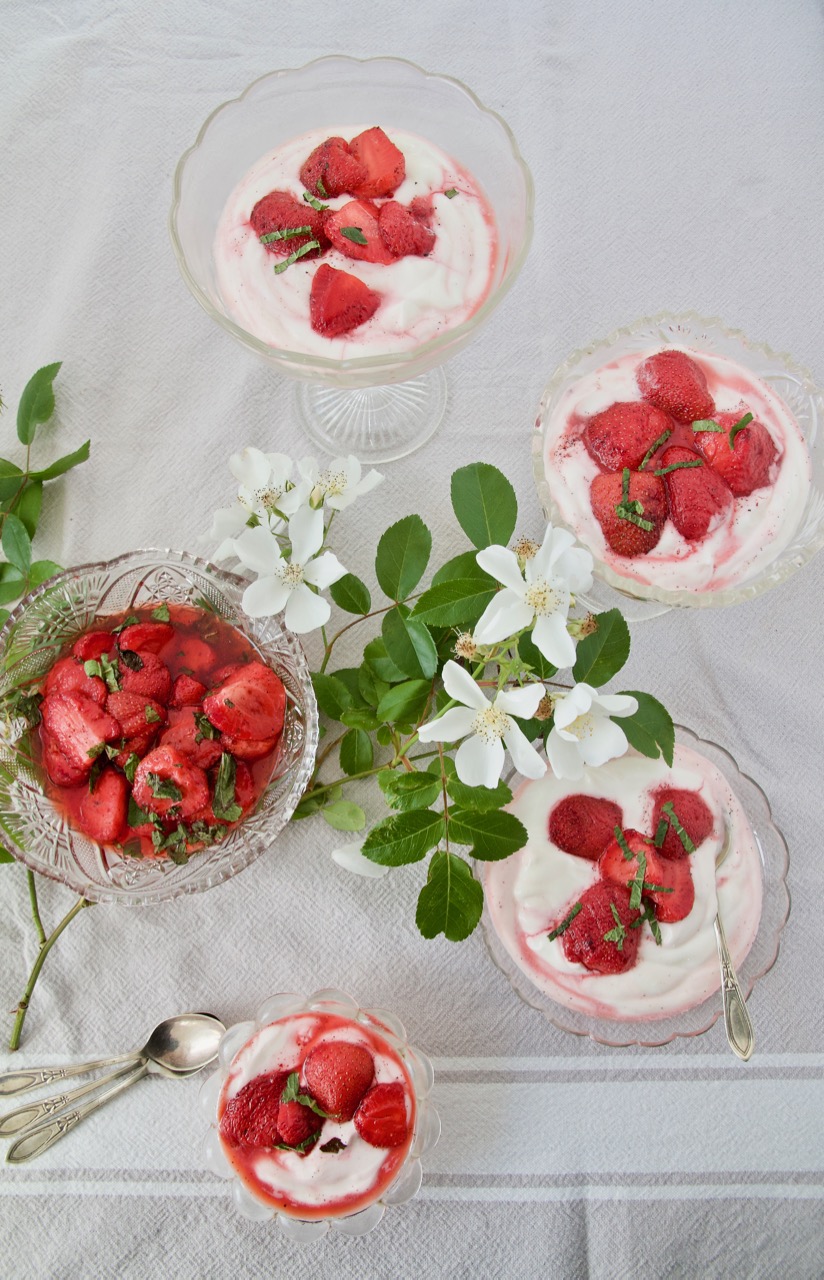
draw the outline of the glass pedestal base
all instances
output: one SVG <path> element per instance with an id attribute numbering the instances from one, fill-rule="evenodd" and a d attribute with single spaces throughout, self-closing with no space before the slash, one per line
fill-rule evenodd
<path id="1" fill-rule="evenodd" d="M 447 398 L 446 378 L 440 367 L 410 380 L 396 384 L 345 391 L 322 383 L 301 382 L 297 384 L 296 403 L 299 423 L 315 447 L 332 456 L 354 454 L 363 463 L 384 463 L 404 457 L 424 445 L 434 434 L 443 419 Z"/>

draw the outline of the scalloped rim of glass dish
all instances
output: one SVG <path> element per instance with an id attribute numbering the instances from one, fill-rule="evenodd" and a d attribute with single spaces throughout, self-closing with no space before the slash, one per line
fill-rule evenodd
<path id="1" fill-rule="evenodd" d="M 131 606 L 144 588 L 156 600 L 152 578 L 164 570 L 176 573 L 178 589 L 187 582 L 193 595 L 217 594 L 225 607 L 217 612 L 245 634 L 266 661 L 278 668 L 287 690 L 286 732 L 291 731 L 292 741 L 286 743 L 285 768 L 278 766 L 261 799 L 259 809 L 214 846 L 192 856 L 184 866 L 165 860 L 139 860 L 108 852 L 68 825 L 44 792 L 27 758 L 22 762 L 13 747 L 25 730 L 21 721 L 7 720 L 16 738 L 0 729 L 0 771 L 11 776 L 0 776 L 1 821 L 0 844 L 27 868 L 63 883 L 89 901 L 147 905 L 213 887 L 241 871 L 268 850 L 293 813 L 311 773 L 318 741 L 318 713 L 307 662 L 299 641 L 277 618 L 250 620 L 239 607 L 246 581 L 188 552 L 148 549 L 126 553 L 109 561 L 76 566 L 50 578 L 22 599 L 0 631 L 3 670 L 0 676 L 0 701 L 17 686 L 5 680 L 8 647 L 18 623 L 62 585 L 86 583 L 86 594 L 71 602 L 79 611 L 77 629 L 70 625 L 39 650 L 30 647 L 13 656 L 13 667 L 40 651 L 44 656 L 39 670 L 25 674 L 44 674 L 54 661 L 55 652 L 89 625 L 118 584 L 134 575 L 130 599 L 109 613 Z M 40 835 L 46 820 L 48 839 L 42 856 L 14 842 L 7 825 L 15 813 Z M 97 597 L 89 597 L 88 584 L 93 575 L 118 574 L 112 582 L 99 582 Z M 7 802 L 15 796 L 31 806 L 22 812 Z"/>
<path id="2" fill-rule="evenodd" d="M 201 1085 L 199 1100 L 201 1112 L 210 1125 L 202 1145 L 203 1160 L 209 1172 L 232 1184 L 232 1198 L 239 1213 L 256 1221 L 275 1221 L 285 1236 L 296 1242 L 307 1243 L 324 1236 L 331 1228 L 341 1234 L 351 1236 L 364 1235 L 378 1225 L 387 1206 L 406 1203 L 418 1193 L 422 1179 L 421 1157 L 433 1149 L 440 1137 L 440 1118 L 430 1099 L 435 1073 L 427 1056 L 410 1045 L 404 1026 L 394 1014 L 386 1010 L 361 1008 L 351 996 L 337 989 L 326 987 L 306 997 L 293 993 L 278 993 L 263 1003 L 254 1020 L 236 1024 L 227 1029 L 220 1042 L 217 1071 Z M 218 1132 L 216 1110 L 218 1099 L 232 1061 L 238 1052 L 257 1031 L 282 1018 L 309 1011 L 333 1013 L 374 1027 L 404 1062 L 409 1072 L 416 1098 L 416 1123 L 412 1144 L 396 1178 L 384 1193 L 364 1209 L 349 1215 L 307 1220 L 285 1214 L 253 1195 L 231 1167 L 223 1151 Z"/>
<path id="3" fill-rule="evenodd" d="M 511 130 L 501 115 L 484 105 L 471 89 L 455 77 L 427 71 L 412 60 L 394 57 L 355 58 L 344 55 L 326 55 L 295 68 L 287 68 L 266 73 L 255 79 L 241 94 L 217 106 L 204 121 L 193 144 L 183 153 L 174 173 L 173 200 L 169 216 L 169 233 L 180 272 L 194 297 L 209 316 L 241 342 L 262 357 L 295 366 L 294 375 L 310 379 L 343 372 L 409 370 L 403 375 L 410 378 L 437 363 L 437 355 L 441 349 L 453 345 L 460 346 L 504 298 L 521 271 L 531 244 L 534 226 L 534 182 Z M 355 66 L 386 65 L 411 69 L 427 80 L 437 80 L 451 85 L 466 97 L 478 111 L 495 122 L 505 135 L 515 162 L 523 174 L 526 200 L 523 241 L 509 263 L 503 278 L 470 318 L 411 350 L 380 356 L 372 355 L 339 360 L 269 346 L 217 309 L 190 272 L 177 230 L 177 215 L 181 200 L 183 176 L 188 159 L 198 150 L 214 120 L 251 96 L 266 82 L 299 74 L 332 63 L 343 63 Z"/>
<path id="4" fill-rule="evenodd" d="M 542 395 L 532 439 L 533 474 L 542 508 L 547 520 L 555 522 L 558 516 L 546 477 L 544 462 L 545 426 L 553 401 L 581 363 L 601 349 L 605 352 L 625 339 L 640 336 L 640 331 L 660 328 L 658 338 L 665 343 L 673 340 L 679 328 L 712 348 L 713 330 L 724 339 L 740 346 L 742 353 L 761 356 L 774 367 L 767 373 L 752 369 L 756 376 L 769 381 L 788 376 L 798 384 L 808 403 L 809 420 L 807 431 L 795 412 L 811 454 L 816 446 L 820 422 L 824 420 L 824 393 L 816 384 L 810 371 L 795 361 L 789 353 L 776 352 L 766 343 L 750 340 L 741 329 L 729 328 L 720 317 L 702 317 L 693 312 L 673 313 L 664 311 L 613 330 L 609 335 L 572 352 L 554 372 Z M 596 577 L 629 599 L 655 602 L 670 607 L 721 607 L 754 598 L 784 581 L 811 559 L 824 545 L 824 519 L 820 519 L 813 536 L 802 546 L 797 545 L 798 536 L 803 530 L 803 519 L 791 546 L 782 552 L 778 562 L 765 567 L 757 577 L 734 588 L 716 591 L 695 592 L 649 587 L 628 580 L 594 556 Z M 824 495 L 812 485 L 811 496 L 824 513 Z"/>
<path id="5" fill-rule="evenodd" d="M 764 893 L 761 919 L 751 950 L 737 972 L 746 999 L 750 995 L 756 982 L 772 969 L 778 957 L 781 936 L 790 912 L 790 898 L 787 882 L 789 855 L 784 836 L 773 821 L 769 801 L 761 786 L 741 770 L 730 752 L 712 741 L 700 738 L 684 726 L 676 725 L 677 740 L 705 755 L 728 779 L 751 825 L 761 858 Z M 606 1047 L 623 1048 L 632 1046 L 659 1047 L 679 1038 L 691 1038 L 711 1030 L 723 1012 L 720 985 L 716 991 L 703 1002 L 679 1014 L 659 1019 L 625 1021 L 600 1019 L 564 1007 L 539 991 L 510 955 L 497 933 L 485 905 L 482 921 L 483 936 L 490 956 L 520 998 L 562 1031 L 589 1038 Z"/>

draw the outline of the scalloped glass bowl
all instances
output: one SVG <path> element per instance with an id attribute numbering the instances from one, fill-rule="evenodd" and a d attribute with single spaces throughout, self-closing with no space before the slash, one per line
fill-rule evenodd
<path id="1" fill-rule="evenodd" d="M 760 786 L 740 770 L 732 755 L 717 744 L 700 738 L 682 726 L 676 726 L 676 740 L 705 756 L 728 780 L 750 823 L 760 855 L 763 880 L 763 907 L 756 938 L 746 958 L 736 971 L 743 991 L 748 999 L 756 982 L 769 971 L 777 959 L 782 932 L 790 912 L 790 899 L 786 881 L 789 864 L 788 850 L 783 835 L 773 822 L 769 802 Z M 518 996 L 561 1030 L 577 1035 L 588 1036 L 597 1043 L 612 1047 L 642 1046 L 657 1047 L 680 1037 L 688 1038 L 707 1032 L 723 1014 L 720 988 L 705 1001 L 677 1015 L 651 1020 L 614 1020 L 600 1019 L 566 1008 L 539 991 L 511 956 L 498 935 L 485 906 L 482 922 L 483 935 L 492 960 L 508 980 Z"/>
<path id="2" fill-rule="evenodd" d="M 214 110 L 177 166 L 169 229 L 180 272 L 199 305 L 231 336 L 287 376 L 322 384 L 298 388 L 298 413 L 304 427 L 319 446 L 337 452 L 354 452 L 373 461 L 395 459 L 420 446 L 435 431 L 446 404 L 444 382 L 424 375 L 463 348 L 509 290 L 525 261 L 532 235 L 533 182 L 510 131 L 500 116 L 482 105 L 469 88 L 451 77 L 431 74 L 411 62 L 396 58 L 357 59 L 332 55 L 298 68 L 274 71 L 256 80 L 239 96 Z M 216 228 L 227 198 L 248 169 L 275 146 L 317 128 L 338 129 L 365 122 L 378 122 L 389 131 L 394 126 L 432 140 L 471 173 L 482 186 L 496 217 L 499 250 L 491 287 L 485 301 L 469 319 L 412 350 L 388 355 L 368 355 L 342 360 L 271 347 L 233 321 L 219 291 L 212 251 Z M 393 393 L 393 383 L 407 383 Z"/>
<path id="3" fill-rule="evenodd" d="M 623 577 L 596 557 L 594 571 L 599 583 L 589 602 L 599 609 L 618 604 L 630 618 L 652 617 L 673 606 L 692 607 L 721 607 L 754 598 L 787 579 L 824 546 L 824 447 L 821 439 L 824 420 L 824 394 L 815 384 L 809 371 L 796 363 L 788 354 L 774 352 L 767 344 L 750 341 L 741 331 L 729 328 L 718 317 L 706 319 L 692 313 L 677 315 L 663 312 L 653 317 L 645 317 L 573 352 L 553 373 L 541 400 L 532 441 L 533 469 L 538 495 L 548 521 L 562 524 L 545 468 L 546 427 L 563 395 L 577 380 L 622 355 L 656 346 L 685 345 L 737 360 L 772 387 L 790 408 L 805 438 L 812 459 L 812 483 L 799 526 L 790 544 L 756 575 L 733 588 L 716 591 L 677 591 L 642 585 Z M 626 610 L 627 601 L 643 601 L 647 604 Z"/>
<path id="4" fill-rule="evenodd" d="M 0 633 L 0 841 L 8 852 L 32 870 L 58 880 L 90 901 L 148 904 L 209 888 L 233 876 L 270 848 L 294 810 L 310 776 L 318 740 L 318 714 L 308 666 L 299 642 L 277 618 L 249 619 L 239 607 L 246 581 L 185 552 L 151 550 L 131 552 L 108 562 L 80 566 L 53 577 L 21 600 Z M 183 866 L 167 860 L 140 860 L 105 849 L 70 827 L 43 791 L 40 770 L 34 767 L 25 749 L 25 727 L 10 702 L 19 683 L 45 674 L 65 647 L 100 616 L 158 600 L 184 604 L 202 602 L 243 633 L 283 681 L 287 694 L 287 710 L 277 766 L 256 810 L 221 842 L 196 854 Z"/>
<path id="5" fill-rule="evenodd" d="M 202 1085 L 200 1093 L 201 1111 L 210 1126 L 203 1143 L 202 1151 L 205 1164 L 210 1172 L 232 1183 L 231 1194 L 234 1206 L 241 1215 L 253 1221 L 274 1221 L 286 1237 L 297 1242 L 310 1242 L 324 1236 L 331 1229 L 344 1236 L 361 1236 L 374 1229 L 382 1219 L 387 1207 L 405 1203 L 416 1195 L 422 1183 L 421 1158 L 435 1147 L 440 1135 L 440 1119 L 430 1099 L 435 1074 L 427 1056 L 409 1045 L 405 1029 L 395 1015 L 387 1011 L 361 1009 L 349 995 L 336 989 L 322 989 L 306 997 L 289 993 L 278 994 L 266 1001 L 258 1012 L 255 1020 L 236 1024 L 227 1030 L 220 1043 L 217 1071 Z M 415 1130 L 410 1150 L 396 1178 L 387 1191 L 364 1209 L 348 1216 L 306 1221 L 281 1213 L 252 1194 L 234 1171 L 224 1155 L 218 1132 L 217 1105 L 220 1093 L 234 1057 L 260 1029 L 279 1019 L 310 1011 L 328 1012 L 374 1028 L 403 1061 L 409 1073 L 415 1093 L 417 1110 Z"/>

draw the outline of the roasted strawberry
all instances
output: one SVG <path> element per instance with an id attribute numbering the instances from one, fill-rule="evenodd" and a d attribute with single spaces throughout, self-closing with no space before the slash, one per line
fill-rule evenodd
<path id="1" fill-rule="evenodd" d="M 118 839 L 126 823 L 128 796 L 128 784 L 124 775 L 111 768 L 105 768 L 94 782 L 92 789 L 85 792 L 80 803 L 79 815 L 84 831 L 94 840 L 101 844 L 110 844 Z"/>
<path id="2" fill-rule="evenodd" d="M 354 188 L 347 188 L 358 196 L 372 198 L 391 195 L 405 178 L 405 156 L 391 141 L 380 127 L 373 127 L 356 136 L 350 143 L 350 151 L 365 167 L 367 177 Z"/>
<path id="3" fill-rule="evenodd" d="M 312 151 L 300 169 L 300 179 L 309 193 L 322 199 L 347 193 L 354 194 L 356 190 L 367 178 L 366 166 L 353 154 L 349 144 L 342 137 L 334 136 L 327 139 Z"/>
<path id="4" fill-rule="evenodd" d="M 221 1136 L 230 1146 L 272 1148 L 282 1140 L 277 1125 L 280 1098 L 290 1072 L 269 1072 L 256 1076 L 251 1080 L 227 1103 L 219 1124 Z"/>
<path id="5" fill-rule="evenodd" d="M 658 876 L 652 883 L 660 885 L 660 889 L 645 891 L 655 907 L 656 917 L 660 923 L 674 923 L 686 918 L 694 906 L 695 894 L 690 861 L 685 858 L 677 860 L 661 860 Z"/>
<path id="6" fill-rule="evenodd" d="M 332 246 L 347 257 L 385 265 L 394 261 L 393 255 L 385 245 L 380 233 L 378 209 L 368 202 L 361 200 L 352 200 L 334 212 L 327 215 L 325 225 L 326 233 Z"/>
<path id="7" fill-rule="evenodd" d="M 663 884 L 662 860 L 652 841 L 636 830 L 629 829 L 623 831 L 621 841 L 614 837 L 601 854 L 598 865 L 603 880 L 629 888 L 632 897 L 633 882 L 638 880 L 641 854 L 644 859 L 644 874 L 636 892 L 636 900 L 639 904 L 644 891 L 643 884 Z M 631 850 L 631 856 L 626 858 L 627 849 Z"/>
<path id="8" fill-rule="evenodd" d="M 652 831 L 657 834 L 662 819 L 667 821 L 668 827 L 660 848 L 661 855 L 666 859 L 678 860 L 687 856 L 689 851 L 678 833 L 676 824 L 672 821 L 669 813 L 664 811 L 664 805 L 671 804 L 674 816 L 695 848 L 712 834 L 715 824 L 712 813 L 699 793 L 683 789 L 664 787 L 655 792 L 652 819 Z"/>
<path id="9" fill-rule="evenodd" d="M 434 212 L 433 194 L 423 196 L 416 196 L 410 201 L 409 208 L 413 216 L 419 221 L 429 226 Z"/>
<path id="10" fill-rule="evenodd" d="M 678 446 L 665 449 L 657 475 L 663 473 L 670 517 L 678 532 L 689 541 L 700 540 L 732 515 L 733 499 L 730 490 L 720 475 L 707 466 L 701 456 L 688 448 Z"/>
<path id="11" fill-rule="evenodd" d="M 116 641 L 115 636 L 109 632 L 101 631 L 89 632 L 78 638 L 72 648 L 72 654 L 82 662 L 89 660 L 98 660 L 103 654 L 110 655 L 114 652 Z"/>
<path id="12" fill-rule="evenodd" d="M 238 738 L 227 734 L 221 734 L 220 741 L 222 749 L 234 755 L 238 760 L 249 761 L 260 759 L 272 752 L 277 745 L 279 734 L 263 740 Z"/>
<path id="13" fill-rule="evenodd" d="M 160 744 L 172 746 L 203 769 L 207 770 L 219 761 L 223 752 L 223 747 L 218 739 L 210 735 L 209 723 L 201 706 L 189 706 L 169 711 L 169 726 L 161 733 Z"/>
<path id="14" fill-rule="evenodd" d="M 72 787 L 87 784 L 89 768 L 81 769 L 69 759 L 57 746 L 41 725 L 40 733 L 43 764 L 52 782 L 59 786 Z"/>
<path id="15" fill-rule="evenodd" d="M 191 635 L 182 635 L 178 637 L 180 647 L 169 658 L 170 663 L 179 671 L 186 670 L 194 673 L 198 679 L 207 680 L 212 683 L 216 682 L 211 674 L 216 658 L 215 652 L 209 644 L 197 636 Z M 238 664 L 229 664 L 233 666 Z"/>
<path id="16" fill-rule="evenodd" d="M 779 453 L 768 430 L 756 419 L 735 434 L 732 448 L 729 442 L 729 432 L 744 415 L 743 409 L 741 413 L 727 413 L 716 415 L 715 421 L 724 430 L 695 432 L 695 443 L 711 466 L 724 480 L 735 497 L 747 496 L 755 490 L 769 485 L 772 469 Z"/>
<path id="17" fill-rule="evenodd" d="M 235 789 L 234 800 L 243 809 L 244 813 L 249 812 L 255 803 L 256 791 L 253 776 L 247 765 L 238 760 L 236 764 Z"/>
<path id="18" fill-rule="evenodd" d="M 424 256 L 430 253 L 435 243 L 435 234 L 407 207 L 395 201 L 388 201 L 381 206 L 378 222 L 379 232 L 385 248 L 396 258 L 407 256 Z"/>
<path id="19" fill-rule="evenodd" d="M 118 768 L 124 769 L 134 755 L 142 759 L 152 746 L 155 739 L 157 726 L 147 726 L 145 731 L 134 735 L 123 743 L 123 747 L 119 754 L 115 757 L 114 762 Z"/>
<path id="20" fill-rule="evenodd" d="M 640 364 L 636 372 L 636 381 L 644 399 L 651 404 L 682 422 L 690 423 L 698 419 L 711 418 L 715 410 L 714 400 L 708 391 L 706 377 L 703 370 L 697 362 L 684 352 L 674 349 L 665 349 L 649 357 Z"/>
<path id="21" fill-rule="evenodd" d="M 170 708 L 178 708 L 200 704 L 207 691 L 206 686 L 188 674 L 181 674 L 174 681 L 169 702 Z"/>
<path id="22" fill-rule="evenodd" d="M 164 815 L 172 809 L 184 820 L 192 817 L 209 802 L 209 785 L 205 772 L 175 748 L 167 745 L 162 745 L 149 752 L 138 765 L 133 783 L 133 796 L 136 803 L 144 810 Z"/>
<path id="23" fill-rule="evenodd" d="M 623 815 L 620 806 L 611 801 L 582 794 L 574 794 L 564 798 L 552 810 L 549 820 L 549 838 L 558 847 L 568 853 L 595 861 L 614 837 L 614 828 L 623 826 Z"/>
<path id="24" fill-rule="evenodd" d="M 166 712 L 164 707 L 156 701 L 139 694 L 127 691 L 117 691 L 108 695 L 106 709 L 119 723 L 121 730 L 120 736 L 128 739 L 149 733 L 153 736 L 156 730 L 166 723 Z"/>
<path id="25" fill-rule="evenodd" d="M 630 558 L 647 554 L 660 540 L 667 513 L 665 491 L 663 481 L 651 472 L 629 472 L 626 485 L 623 472 L 598 475 L 592 482 L 590 496 L 593 512 L 609 545 L 617 554 Z"/>
<path id="26" fill-rule="evenodd" d="M 561 935 L 564 952 L 568 960 L 582 964 L 589 970 L 607 974 L 620 973 L 633 966 L 637 957 L 640 929 L 633 929 L 632 925 L 639 917 L 639 912 L 630 908 L 630 891 L 625 887 L 600 880 L 584 892 L 579 900 L 580 907 Z M 567 914 L 567 918 L 578 904 L 576 902 Z M 563 922 L 557 921 L 556 928 Z"/>
<path id="27" fill-rule="evenodd" d="M 122 737 L 120 723 L 97 703 L 79 693 L 70 692 L 63 694 L 53 694 L 44 699 L 41 705 L 42 722 L 54 746 L 65 755 L 73 768 L 88 775 L 94 761 L 108 743 L 112 743 Z"/>
<path id="28" fill-rule="evenodd" d="M 653 406 L 640 401 L 615 403 L 588 419 L 583 429 L 582 438 L 590 455 L 607 471 L 615 471 L 626 467 L 637 469 L 653 445 L 672 428 L 673 424 L 666 414 Z"/>
<path id="29" fill-rule="evenodd" d="M 363 1098 L 354 1115 L 354 1122 L 357 1132 L 369 1144 L 378 1148 L 393 1148 L 403 1145 L 409 1135 L 405 1090 L 401 1082 L 375 1084 Z"/>
<path id="30" fill-rule="evenodd" d="M 158 655 L 167 643 L 174 638 L 174 629 L 169 623 L 158 621 L 137 622 L 128 626 L 119 634 L 118 643 L 119 648 L 142 653 L 146 651 Z"/>
<path id="31" fill-rule="evenodd" d="M 100 705 L 105 703 L 108 690 L 103 679 L 95 675 L 90 676 L 85 672 L 84 663 L 73 657 L 64 657 L 56 662 L 47 675 L 43 691 L 46 696 L 76 692 L 82 694 Z"/>
<path id="32" fill-rule="evenodd" d="M 169 699 L 171 691 L 171 675 L 167 666 L 158 656 L 150 651 L 131 654 L 128 650 L 126 655 L 121 652 L 120 663 L 120 681 L 121 689 L 126 692 L 135 693 L 165 705 Z"/>
<path id="33" fill-rule="evenodd" d="M 340 1041 L 328 1041 L 320 1044 L 308 1054 L 303 1065 L 303 1077 L 309 1093 L 313 1096 L 324 1111 L 338 1119 L 345 1121 L 351 1120 L 358 1106 L 374 1079 L 374 1061 L 368 1050 L 361 1045 Z"/>
<path id="34" fill-rule="evenodd" d="M 251 662 L 244 665 L 204 699 L 203 708 L 210 722 L 223 732 L 237 738 L 264 739 L 276 736 L 282 728 L 285 711 L 286 699 L 284 686 L 276 674 L 260 662 Z"/>
<path id="35" fill-rule="evenodd" d="M 328 337 L 333 338 L 349 332 L 363 324 L 376 312 L 381 300 L 380 294 L 372 290 L 355 276 L 323 264 L 315 273 L 310 290 L 310 319 L 313 330 Z"/>
<path id="36" fill-rule="evenodd" d="M 296 1147 L 303 1145 L 312 1135 L 318 1136 L 324 1119 L 310 1108 L 296 1101 L 281 1102 L 277 1116 L 277 1126 L 283 1144 Z"/>
<path id="37" fill-rule="evenodd" d="M 307 203 L 298 201 L 293 195 L 284 191 L 272 191 L 256 203 L 250 215 L 250 224 L 258 238 L 274 235 L 281 237 L 273 240 L 266 239 L 264 245 L 267 252 L 280 256 L 286 256 L 316 241 L 317 245 L 303 255 L 307 260 L 320 255 L 328 245 L 322 213 L 315 210 Z M 309 228 L 304 232 L 300 233 L 302 228 Z"/>
<path id="38" fill-rule="evenodd" d="M 208 681 L 210 690 L 213 690 L 217 688 L 238 672 L 241 671 L 246 664 L 242 663 L 231 663 L 222 667 L 210 675 Z"/>

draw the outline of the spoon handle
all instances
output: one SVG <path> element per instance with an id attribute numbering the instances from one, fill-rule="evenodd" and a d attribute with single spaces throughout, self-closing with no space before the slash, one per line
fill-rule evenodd
<path id="1" fill-rule="evenodd" d="M 16 1109 L 0 1118 L 0 1138 L 28 1132 L 38 1126 L 41 1120 L 48 1118 L 89 1094 L 95 1092 L 118 1079 L 131 1070 L 140 1059 L 136 1058 L 109 1075 L 92 1081 L 73 1090 L 58 1094 Z"/>
<path id="2" fill-rule="evenodd" d="M 754 1047 L 754 1032 L 752 1023 L 734 967 L 719 914 L 716 914 L 714 924 L 722 977 L 722 990 L 725 1028 L 729 1044 L 735 1054 L 745 1062 L 751 1057 Z"/>
<path id="3" fill-rule="evenodd" d="M 118 1064 L 135 1061 L 140 1054 L 135 1051 L 120 1056 L 73 1065 L 58 1067 L 29 1068 L 0 1074 L 0 1096 L 12 1096 L 35 1088 L 53 1084 L 66 1079 Z"/>
<path id="4" fill-rule="evenodd" d="M 44 1152 L 85 1118 L 113 1097 L 128 1088 L 147 1073 L 149 1065 L 146 1060 L 141 1060 L 139 1064 L 96 1098 L 80 1106 L 45 1123 L 14 1142 L 7 1153 L 6 1162 L 12 1164 L 20 1164 L 35 1158 Z"/>

